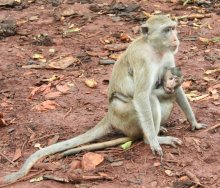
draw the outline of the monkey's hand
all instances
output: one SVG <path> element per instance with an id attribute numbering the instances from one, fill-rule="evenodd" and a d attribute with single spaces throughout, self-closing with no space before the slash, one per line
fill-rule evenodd
<path id="1" fill-rule="evenodd" d="M 197 122 L 193 124 L 192 125 L 191 129 L 192 131 L 196 130 L 203 129 L 207 127 L 207 125 L 201 123 L 197 123 Z"/>

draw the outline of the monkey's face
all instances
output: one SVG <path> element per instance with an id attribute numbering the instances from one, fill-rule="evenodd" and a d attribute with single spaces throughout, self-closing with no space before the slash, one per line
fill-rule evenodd
<path id="1" fill-rule="evenodd" d="M 169 70 L 168 69 L 164 76 L 163 87 L 166 93 L 170 94 L 174 93 L 176 88 L 178 88 L 181 84 L 183 80 L 183 77 L 182 76 L 180 77 L 174 74 L 171 74 L 173 73 Z"/>
<path id="2" fill-rule="evenodd" d="M 179 45 L 179 40 L 177 36 L 176 23 L 176 22 L 165 16 L 158 16 L 150 18 L 149 18 L 146 24 L 142 25 L 141 30 L 142 28 L 142 33 L 147 36 L 152 45 L 153 46 L 160 51 L 163 52 L 168 50 L 175 54 L 176 53 L 177 53 Z"/>

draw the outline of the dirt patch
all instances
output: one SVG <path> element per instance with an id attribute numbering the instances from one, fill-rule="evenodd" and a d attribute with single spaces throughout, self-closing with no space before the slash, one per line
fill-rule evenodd
<path id="1" fill-rule="evenodd" d="M 0 144 L 1 152 L 9 159 L 14 161 L 10 162 L 0 155 L 0 177 L 18 170 L 30 154 L 34 153 L 38 148 L 33 146 L 43 147 L 54 141 L 50 139 L 65 140 L 84 132 L 95 125 L 103 117 L 107 110 L 107 89 L 112 69 L 111 62 L 125 49 L 110 49 L 105 47 L 111 45 L 115 48 L 128 45 L 130 41 L 138 36 L 138 26 L 147 19 L 146 15 L 159 12 L 173 16 L 179 19 L 178 31 L 181 43 L 180 49 L 176 57 L 177 65 L 181 67 L 185 78 L 185 91 L 191 99 L 191 104 L 199 122 L 203 122 L 211 127 L 219 123 L 220 111 L 219 86 L 219 63 L 220 59 L 219 42 L 220 19 L 218 14 L 219 8 L 218 2 L 198 4 L 188 4 L 184 6 L 178 3 L 172 3 L 156 0 L 131 2 L 124 0 L 117 4 L 112 5 L 110 1 L 68 1 L 64 3 L 60 1 L 24 1 L 20 4 L 15 4 L 0 7 L 0 20 L 16 20 L 18 27 L 12 27 L 13 31 L 6 35 L 4 30 L 0 44 L 0 103 L 1 118 L 5 121 L 0 126 Z M 167 125 L 168 134 L 181 138 L 184 142 L 183 146 L 176 148 L 162 146 L 165 154 L 162 161 L 157 156 L 153 156 L 148 146 L 140 142 L 136 142 L 131 149 L 124 151 L 118 148 L 114 148 L 95 152 L 103 155 L 105 159 L 95 170 L 87 172 L 78 172 L 91 177 L 101 172 L 115 179 L 112 180 L 103 180 L 81 181 L 75 184 L 76 187 L 184 187 L 195 186 L 196 177 L 204 187 L 220 187 L 219 147 L 220 137 L 220 127 L 206 131 L 190 132 L 188 123 L 178 108 L 175 108 Z M 21 66 L 44 63 L 67 55 L 71 55 L 81 60 L 62 70 L 46 69 L 26 69 Z M 36 175 L 36 177 L 48 173 L 59 176 L 65 176 L 73 160 L 81 160 L 83 153 L 57 160 L 50 156 L 43 162 L 52 163 L 56 168 Z M 26 188 L 73 187 L 69 182 L 65 184 L 50 180 L 32 183 L 28 181 L 18 182 L 7 187 Z M 180 16 L 192 14 L 206 15 L 201 18 L 186 19 Z M 86 79 L 94 80 L 97 84 L 92 89 L 85 84 Z M 54 103 L 47 103 L 43 110 L 35 107 L 47 100 L 52 100 Z M 112 134 L 104 139 L 108 140 L 120 136 Z M 42 172 L 38 169 L 33 169 L 30 174 Z M 106 66 L 99 63 L 104 61 L 109 62 Z M 52 99 L 45 98 L 49 92 Z M 191 172 L 195 177 L 190 177 Z M 32 91 L 33 96 L 29 98 Z"/>

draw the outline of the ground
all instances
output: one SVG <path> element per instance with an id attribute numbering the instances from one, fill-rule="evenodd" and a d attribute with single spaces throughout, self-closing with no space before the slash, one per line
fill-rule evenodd
<path id="1" fill-rule="evenodd" d="M 176 63 L 182 70 L 185 80 L 183 87 L 190 98 L 191 105 L 198 121 L 207 124 L 207 129 L 191 132 L 189 123 L 176 105 L 167 125 L 168 135 L 175 136 L 183 140 L 183 145 L 179 147 L 162 146 L 164 153 L 163 158 L 153 155 L 149 147 L 142 142 L 135 142 L 129 150 L 123 150 L 118 147 L 94 152 L 104 156 L 105 160 L 92 171 L 80 173 L 92 175 L 102 172 L 114 178 L 113 180 L 104 180 L 82 181 L 78 183 L 60 183 L 50 180 L 46 180 L 30 183 L 29 179 L 49 173 L 54 174 L 65 175 L 69 168 L 70 162 L 76 159 L 81 160 L 82 156 L 86 152 L 61 159 L 47 158 L 47 162 L 62 167 L 58 170 L 41 172 L 42 169 L 33 169 L 30 174 L 37 174 L 20 182 L 5 187 L 18 188 L 30 188 L 109 187 L 168 187 L 206 187 L 215 188 L 220 187 L 220 161 L 219 157 L 220 149 L 220 132 L 219 123 L 220 119 L 219 78 L 220 62 L 219 39 L 220 22 L 218 1 L 188 4 L 184 6 L 176 1 L 151 0 L 145 1 L 132 1 L 123 0 L 121 4 L 116 4 L 110 7 L 111 0 L 80 1 L 72 0 L 63 2 L 35 0 L 37 1 L 23 1 L 22 5 L 0 6 L 0 20 L 15 20 L 17 24 L 16 34 L 1 38 L 0 43 L 0 111 L 3 116 L 0 128 L 0 170 L 0 177 L 18 170 L 27 158 L 38 149 L 35 144 L 45 147 L 54 136 L 59 135 L 58 142 L 79 135 L 92 127 L 103 117 L 107 110 L 107 90 L 113 64 L 101 65 L 99 59 L 113 59 L 125 49 L 111 50 L 103 47 L 111 42 L 117 49 L 116 44 L 126 45 L 139 35 L 138 26 L 147 19 L 147 15 L 160 13 L 169 14 L 174 18 L 179 18 L 178 33 L 181 43 L 179 51 L 176 56 Z M 63 70 L 48 69 L 44 68 L 34 69 L 28 67 L 44 60 L 55 60 L 62 56 L 72 56 L 80 60 Z M 91 84 L 98 83 L 93 89 L 85 84 L 85 79 L 93 79 Z M 39 104 L 47 100 L 53 101 L 51 106 L 46 105 L 40 108 Z M 105 137 L 106 141 L 121 135 L 115 134 Z M 131 12 L 125 9 L 125 5 L 135 9 Z M 49 40 L 39 41 L 42 36 Z M 192 17 L 180 18 L 184 15 L 191 15 Z M 119 162 L 112 165 L 112 159 Z M 41 34 L 47 34 L 48 38 L 43 35 L 37 36 Z M 204 17 L 195 19 L 199 15 Z M 42 54 L 42 58 L 35 54 Z M 65 86 L 60 89 L 56 86 Z M 134 5 L 139 5 L 137 10 Z"/>

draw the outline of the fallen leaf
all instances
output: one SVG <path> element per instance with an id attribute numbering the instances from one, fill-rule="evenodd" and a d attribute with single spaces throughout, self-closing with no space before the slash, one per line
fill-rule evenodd
<path id="1" fill-rule="evenodd" d="M 86 85 L 91 88 L 95 88 L 97 86 L 97 82 L 93 79 L 86 79 L 85 82 Z"/>
<path id="2" fill-rule="evenodd" d="M 72 171 L 81 167 L 81 162 L 78 160 L 73 160 L 70 165 L 70 167 L 67 173 L 71 173 Z"/>
<path id="3" fill-rule="evenodd" d="M 173 171 L 169 170 L 165 170 L 165 172 L 169 177 L 170 175 L 170 177 L 175 175 L 175 173 Z"/>
<path id="4" fill-rule="evenodd" d="M 53 171 L 57 170 L 61 168 L 61 165 L 58 163 L 48 163 L 38 162 L 34 165 L 34 169 L 40 169 L 38 170 L 44 169 L 49 171 Z"/>
<path id="5" fill-rule="evenodd" d="M 40 143 L 37 143 L 33 146 L 39 149 L 43 149 L 42 148 Z"/>
<path id="6" fill-rule="evenodd" d="M 49 78 L 45 78 L 41 80 L 44 82 L 51 82 L 59 79 L 59 76 L 55 75 L 53 75 Z"/>
<path id="7" fill-rule="evenodd" d="M 102 155 L 91 152 L 89 152 L 84 155 L 83 156 L 81 163 L 82 164 L 82 168 L 85 170 L 92 170 L 96 168 L 96 166 L 100 164 L 104 159 L 104 157 Z"/>
<path id="8" fill-rule="evenodd" d="M 48 140 L 48 146 L 53 144 L 57 143 L 58 139 L 59 139 L 59 135 L 55 135 L 54 137 Z"/>
<path id="9" fill-rule="evenodd" d="M 102 52 L 86 51 L 87 54 L 93 57 L 105 57 L 109 55 L 109 52 L 106 51 Z"/>
<path id="10" fill-rule="evenodd" d="M 54 109 L 58 106 L 60 105 L 55 102 L 50 100 L 47 100 L 35 106 L 34 109 L 39 110 L 37 111 L 42 111 L 53 110 Z"/>
<path id="11" fill-rule="evenodd" d="M 203 77 L 204 80 L 208 82 L 213 81 L 215 81 L 215 79 L 207 77 Z"/>
<path id="12" fill-rule="evenodd" d="M 65 69 L 71 65 L 79 61 L 78 60 L 78 59 L 73 57 L 72 55 L 68 55 L 70 56 L 61 57 L 55 60 L 50 60 L 48 64 L 48 67 L 56 69 Z"/>
<path id="13" fill-rule="evenodd" d="M 130 42 L 131 41 L 131 37 L 128 35 L 124 33 L 123 32 L 120 36 L 120 40 L 123 42 Z"/>
<path id="14" fill-rule="evenodd" d="M 112 161 L 111 166 L 116 167 L 121 166 L 125 163 L 122 161 L 115 161 L 117 162 L 113 162 Z"/>
<path id="15" fill-rule="evenodd" d="M 220 68 L 216 69 L 210 70 L 205 71 L 205 74 L 212 74 L 216 72 L 220 72 Z"/>
<path id="16" fill-rule="evenodd" d="M 112 59 L 117 60 L 120 56 L 122 54 L 111 54 L 109 57 Z"/>
<path id="17" fill-rule="evenodd" d="M 132 146 L 132 141 L 129 141 L 125 143 L 120 146 L 121 148 L 125 150 L 129 148 L 130 148 L 131 144 Z"/>
<path id="18" fill-rule="evenodd" d="M 41 177 L 34 178 L 29 181 L 30 183 L 39 182 L 43 180 L 44 179 L 43 176 L 39 176 Z"/>
<path id="19" fill-rule="evenodd" d="M 35 59 L 44 59 L 44 56 L 41 54 L 37 54 L 37 53 L 33 55 L 32 58 Z"/>
<path id="20" fill-rule="evenodd" d="M 55 99 L 60 96 L 61 96 L 61 92 L 57 91 L 58 92 L 51 92 L 45 95 L 45 99 L 47 100 L 51 100 Z"/>
<path id="21" fill-rule="evenodd" d="M 161 163 L 159 162 L 157 162 L 152 165 L 155 167 L 161 166 Z"/>
<path id="22" fill-rule="evenodd" d="M 74 15 L 78 15 L 77 14 L 75 11 L 74 9 L 73 11 L 73 9 L 69 7 L 70 8 L 68 8 L 61 13 L 62 16 L 66 17 Z"/>
<path id="23" fill-rule="evenodd" d="M 128 46 L 130 44 L 126 43 L 123 43 L 125 44 L 109 44 L 104 46 L 104 49 L 106 49 L 110 51 L 120 51 L 125 50 Z"/>
<path id="24" fill-rule="evenodd" d="M 40 88 L 41 87 L 34 87 L 28 97 L 28 99 L 32 99 L 34 95 L 38 93 Z"/>
<path id="25" fill-rule="evenodd" d="M 13 162 L 17 160 L 22 156 L 21 151 L 20 147 L 19 149 L 18 147 L 15 151 L 14 155 L 12 160 Z"/>
<path id="26" fill-rule="evenodd" d="M 192 81 L 190 79 L 189 81 L 185 81 L 182 83 L 182 87 L 185 89 L 191 88 L 190 87 L 192 83 Z"/>
<path id="27" fill-rule="evenodd" d="M 70 91 L 70 86 L 69 88 L 68 84 L 64 84 L 66 85 L 57 85 L 56 88 L 59 92 L 66 93 L 68 93 L 69 89 Z"/>

